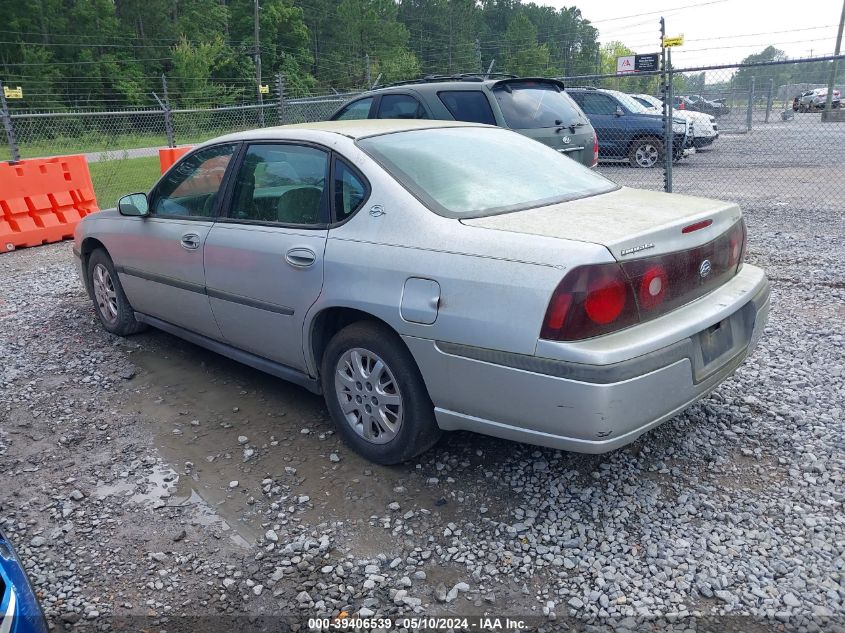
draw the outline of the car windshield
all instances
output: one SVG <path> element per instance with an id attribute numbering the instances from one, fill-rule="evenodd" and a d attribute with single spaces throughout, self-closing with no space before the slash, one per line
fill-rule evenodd
<path id="1" fill-rule="evenodd" d="M 662 109 L 663 105 L 660 100 L 650 95 L 646 95 L 637 95 L 636 100 L 643 104 L 647 108 L 653 108 Z"/>
<path id="2" fill-rule="evenodd" d="M 613 91 L 612 94 L 628 111 L 635 113 L 650 113 L 651 108 L 648 108 L 629 95 L 621 92 Z"/>
<path id="3" fill-rule="evenodd" d="M 573 160 L 540 143 L 518 134 L 503 129 L 476 127 L 457 127 L 405 131 L 363 138 L 357 144 L 378 162 L 400 183 L 434 212 L 447 217 L 460 218 L 478 217 L 537 207 L 612 191 L 617 185 Z"/>
<path id="4" fill-rule="evenodd" d="M 536 81 L 515 83 L 510 82 L 497 86 L 493 91 L 508 127 L 512 129 L 530 129 L 570 125 L 574 123 L 586 123 L 581 111 L 571 98 L 554 84 Z"/>

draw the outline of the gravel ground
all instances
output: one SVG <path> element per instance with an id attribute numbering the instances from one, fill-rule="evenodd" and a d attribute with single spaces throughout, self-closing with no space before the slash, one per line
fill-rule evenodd
<path id="1" fill-rule="evenodd" d="M 335 614 L 509 616 L 525 619 L 524 629 L 632 630 L 845 630 L 845 427 L 842 414 L 845 299 L 845 233 L 842 214 L 811 214 L 788 204 L 746 207 L 751 240 L 749 261 L 765 267 L 773 279 L 771 324 L 754 355 L 707 399 L 624 449 L 602 456 L 576 455 L 462 433 L 451 434 L 414 463 L 388 468 L 371 465 L 351 454 L 335 435 L 319 397 L 154 330 L 125 340 L 104 333 L 76 276 L 68 242 L 0 255 L 0 521 L 24 560 L 48 616 L 57 628 L 124 625 L 137 630 L 199 630 L 197 616 L 240 617 L 238 628 L 307 629 L 306 617 Z"/>

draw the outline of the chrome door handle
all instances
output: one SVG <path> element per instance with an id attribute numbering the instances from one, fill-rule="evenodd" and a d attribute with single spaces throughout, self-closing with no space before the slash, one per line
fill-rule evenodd
<path id="1" fill-rule="evenodd" d="M 183 235 L 180 240 L 180 245 L 184 248 L 188 250 L 195 250 L 199 248 L 200 244 L 200 239 L 198 234 L 188 233 Z"/>
<path id="2" fill-rule="evenodd" d="M 316 254 L 308 248 L 294 248 L 287 251 L 285 255 L 285 261 L 290 265 L 296 268 L 306 268 L 314 264 L 316 260 Z"/>

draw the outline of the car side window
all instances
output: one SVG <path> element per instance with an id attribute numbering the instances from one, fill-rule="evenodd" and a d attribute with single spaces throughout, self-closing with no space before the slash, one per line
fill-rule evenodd
<path id="1" fill-rule="evenodd" d="M 229 215 L 229 221 L 262 222 L 301 225 L 324 224 L 327 220 L 327 206 L 326 187 L 328 156 L 326 151 L 313 147 L 291 144 L 255 144 L 248 147 L 236 176 Z"/>
<path id="2" fill-rule="evenodd" d="M 354 120 L 367 119 L 369 116 L 369 112 L 373 101 L 373 97 L 369 97 L 352 102 L 344 107 L 338 114 L 333 117 L 333 120 Z"/>
<path id="3" fill-rule="evenodd" d="M 395 94 L 382 95 L 379 105 L 377 118 L 382 119 L 427 119 L 429 118 L 420 102 L 415 98 L 409 95 Z"/>
<path id="4" fill-rule="evenodd" d="M 603 115 L 614 114 L 616 110 L 616 105 L 613 100 L 604 95 L 589 92 L 579 94 L 580 98 L 578 102 L 586 114 Z"/>
<path id="5" fill-rule="evenodd" d="M 151 214 L 163 216 L 208 218 L 214 216 L 220 189 L 226 170 L 233 155 L 236 145 L 228 144 L 214 146 L 191 154 L 180 161 L 165 175 L 156 188 L 151 206 Z"/>
<path id="6" fill-rule="evenodd" d="M 367 185 L 342 159 L 336 158 L 334 169 L 334 205 L 335 221 L 341 222 L 350 217 L 361 205 L 367 197 Z"/>
<path id="7" fill-rule="evenodd" d="M 481 91 L 450 91 L 439 91 L 438 96 L 455 120 L 496 125 L 496 121 L 487 96 Z"/>

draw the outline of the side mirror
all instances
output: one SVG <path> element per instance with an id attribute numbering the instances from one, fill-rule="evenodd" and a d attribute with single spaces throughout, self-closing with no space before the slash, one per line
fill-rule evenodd
<path id="1" fill-rule="evenodd" d="M 133 193 L 120 198 L 118 202 L 118 210 L 121 215 L 135 217 L 145 217 L 149 215 L 149 203 L 146 193 Z"/>
<path id="2" fill-rule="evenodd" d="M 624 115 L 624 111 L 621 106 L 617 106 L 615 112 L 615 116 L 620 117 Z"/>

